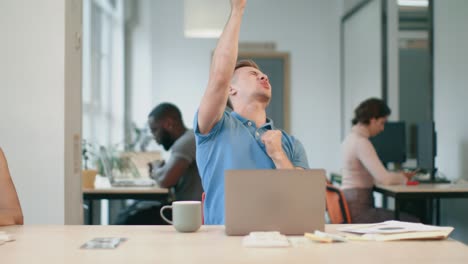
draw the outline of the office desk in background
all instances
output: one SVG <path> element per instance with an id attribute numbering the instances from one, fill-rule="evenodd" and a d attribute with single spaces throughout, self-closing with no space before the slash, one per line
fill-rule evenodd
<path id="1" fill-rule="evenodd" d="M 266 263 L 270 264 L 281 263 L 358 263 L 362 264 L 389 263 L 401 264 L 406 263 L 418 264 L 447 263 L 455 263 L 466 264 L 468 259 L 468 247 L 461 243 L 454 240 L 425 241 L 374 242 L 356 241 L 341 243 L 304 243 L 288 248 L 243 248 L 242 243 L 243 236 L 229 237 L 224 234 L 224 226 L 202 226 L 197 233 L 178 233 L 170 226 L 27 226 L 0 227 L 0 231 L 6 231 L 15 235 L 16 241 L 0 246 L 1 263 L 29 264 L 33 262 L 53 264 L 58 263 L 76 264 L 109 263 L 117 264 L 124 263 L 198 263 L 202 264 L 215 263 Z M 86 242 L 97 237 L 125 237 L 129 239 L 116 249 L 110 250 L 84 250 L 79 247 Z M 326 232 L 334 232 L 339 225 L 326 225 Z"/>
<path id="2" fill-rule="evenodd" d="M 123 200 L 128 199 L 144 201 L 166 201 L 169 196 L 169 190 L 158 186 L 154 186 L 152 187 L 111 187 L 107 188 L 87 189 L 83 189 L 83 201 L 87 204 L 89 212 L 88 215 L 88 224 L 93 224 L 93 218 L 94 210 L 93 205 L 94 201 L 103 200 L 103 199 L 110 200 Z"/>
<path id="3" fill-rule="evenodd" d="M 412 186 L 400 185 L 390 185 L 392 186 L 376 185 L 373 190 L 383 194 L 385 200 L 388 196 L 395 198 L 395 210 L 394 208 L 395 219 L 399 219 L 402 200 L 421 199 L 426 200 L 431 218 L 431 223 L 427 224 L 433 224 L 440 225 L 440 198 L 468 198 L 468 185 L 461 185 L 440 183 L 432 184 L 422 184 Z M 434 223 L 432 208 L 435 207 L 435 221 Z"/>

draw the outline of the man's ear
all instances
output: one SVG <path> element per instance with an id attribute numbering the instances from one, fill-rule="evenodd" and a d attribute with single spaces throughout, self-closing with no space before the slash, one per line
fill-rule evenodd
<path id="1" fill-rule="evenodd" d="M 231 85 L 229 87 L 229 95 L 233 95 L 237 94 L 237 90 Z"/>

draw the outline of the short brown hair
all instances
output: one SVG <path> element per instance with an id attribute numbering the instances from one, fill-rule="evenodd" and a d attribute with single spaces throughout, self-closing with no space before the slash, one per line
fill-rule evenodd
<path id="1" fill-rule="evenodd" d="M 369 98 L 361 103 L 355 110 L 355 116 L 353 120 L 352 119 L 352 124 L 355 125 L 358 123 L 369 124 L 372 118 L 376 118 L 376 119 L 389 116 L 391 113 L 391 111 L 387 104 L 382 100 L 377 98 Z"/>
<path id="2" fill-rule="evenodd" d="M 247 67 L 251 67 L 255 68 L 259 70 L 259 67 L 253 60 L 249 59 L 245 59 L 243 60 L 239 60 L 236 64 L 235 68 L 234 72 L 235 71 L 240 68 Z"/>

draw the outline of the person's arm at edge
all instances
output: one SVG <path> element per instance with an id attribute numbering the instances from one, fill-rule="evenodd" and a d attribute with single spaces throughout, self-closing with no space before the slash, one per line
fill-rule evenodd
<path id="1" fill-rule="evenodd" d="M 238 54 L 238 47 L 240 28 L 246 0 L 231 0 L 231 12 L 230 17 L 220 37 L 212 59 L 208 84 L 200 104 L 198 115 L 198 126 L 201 134 L 206 134 L 210 132 L 213 127 L 221 118 L 225 108 L 229 93 L 229 87 L 233 74 Z"/>
<path id="2" fill-rule="evenodd" d="M 7 162 L 2 149 L 0 147 L 0 226 L 5 225 L 17 224 L 21 225 L 24 224 L 24 220 L 22 211 L 18 197 L 16 192 L 15 187 L 10 175 Z"/>
<path id="3" fill-rule="evenodd" d="M 0 209 L 0 226 L 15 225 L 22 225 L 24 224 L 23 220 L 23 216 L 21 212 L 20 211 L 19 213 L 17 209 Z"/>

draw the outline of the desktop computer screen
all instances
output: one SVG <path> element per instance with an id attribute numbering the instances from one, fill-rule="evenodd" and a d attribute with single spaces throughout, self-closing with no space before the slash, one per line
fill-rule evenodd
<path id="1" fill-rule="evenodd" d="M 421 122 L 417 124 L 417 165 L 418 167 L 431 173 L 432 177 L 434 175 L 435 169 L 436 145 L 436 138 L 435 127 L 434 122 L 430 121 L 428 122 Z"/>
<path id="2" fill-rule="evenodd" d="M 370 138 L 370 142 L 371 141 L 380 159 L 386 167 L 390 162 L 400 164 L 406 161 L 406 131 L 405 122 L 386 122 L 384 131 L 374 137 Z"/>

